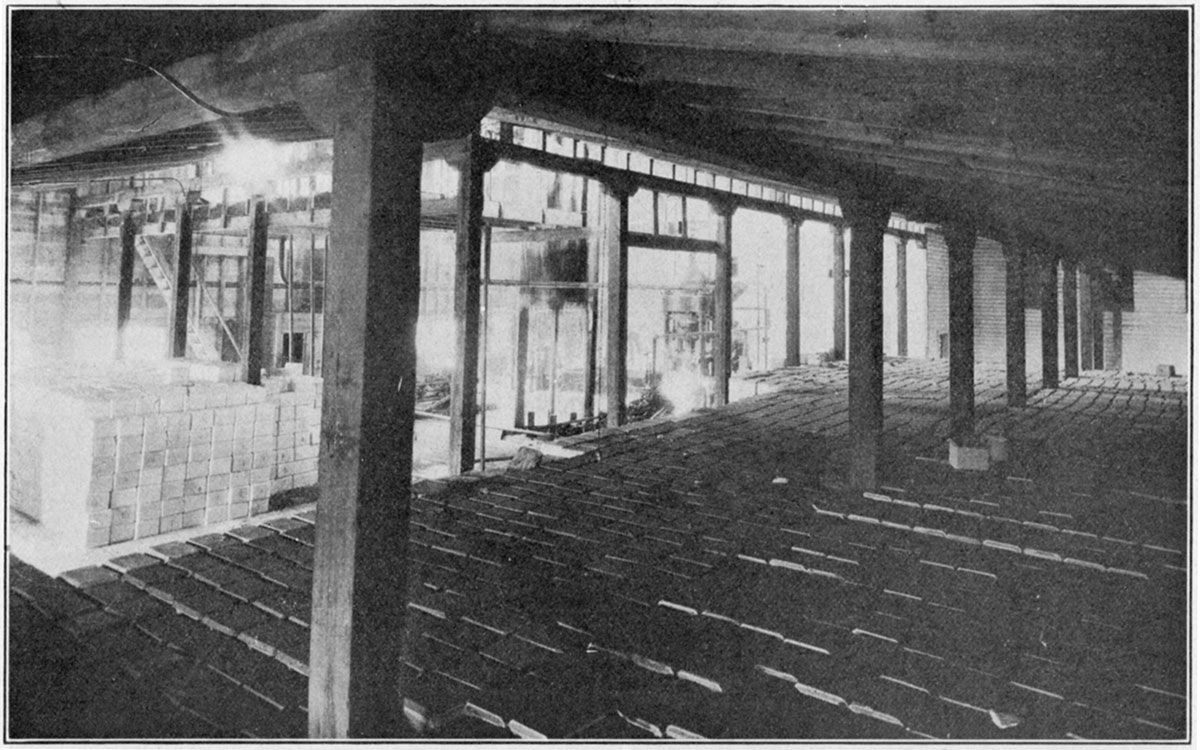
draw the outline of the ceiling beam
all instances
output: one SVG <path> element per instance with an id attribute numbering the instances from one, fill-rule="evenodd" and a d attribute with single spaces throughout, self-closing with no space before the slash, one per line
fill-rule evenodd
<path id="1" fill-rule="evenodd" d="M 330 88 L 335 70 L 359 57 L 363 13 L 330 13 L 309 21 L 277 27 L 218 52 L 191 58 L 170 67 L 166 71 L 201 99 L 220 109 L 236 112 L 252 112 L 302 100 L 308 92 Z M 12 132 L 12 167 L 17 168 L 49 162 L 222 119 L 217 114 L 193 103 L 160 77 L 149 77 L 131 81 L 99 96 L 81 99 L 64 107 L 16 124 Z M 236 120 L 226 120 L 230 129 L 237 129 Z"/>

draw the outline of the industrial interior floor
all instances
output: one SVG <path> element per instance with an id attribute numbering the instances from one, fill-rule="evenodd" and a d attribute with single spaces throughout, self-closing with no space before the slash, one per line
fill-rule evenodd
<path id="1" fill-rule="evenodd" d="M 982 472 L 956 472 L 947 463 L 948 381 L 945 363 L 889 361 L 885 367 L 885 435 L 879 492 L 846 489 L 846 370 L 841 367 L 791 367 L 759 378 L 765 393 L 707 413 L 571 438 L 581 455 L 491 477 L 419 484 L 412 505 L 409 587 L 407 650 L 402 676 L 408 720 L 427 738 L 775 738 L 1059 740 L 1177 740 L 1190 737 L 1188 632 L 1190 549 L 1188 380 L 1089 372 L 1052 390 L 1032 390 L 1027 408 L 1005 408 L 1002 371 L 977 369 L 977 415 L 981 433 L 1007 435 L 1009 460 Z M 9 731 L 11 738 L 260 738 L 304 736 L 314 510 L 309 507 L 290 516 L 166 545 L 52 578 L 9 556 Z"/>

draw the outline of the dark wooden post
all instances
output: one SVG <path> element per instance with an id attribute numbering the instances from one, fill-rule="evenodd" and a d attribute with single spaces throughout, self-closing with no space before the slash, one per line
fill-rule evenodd
<path id="1" fill-rule="evenodd" d="M 583 409 L 584 417 L 589 419 L 595 416 L 595 398 L 598 378 L 599 308 L 596 288 L 599 270 L 599 247 L 594 235 L 587 238 L 587 279 L 591 287 L 586 291 L 587 307 L 587 336 L 585 356 L 584 401 Z M 595 222 L 589 219 L 588 203 L 589 189 L 589 181 L 584 179 L 583 196 L 583 226 L 593 226 Z"/>
<path id="2" fill-rule="evenodd" d="M 637 187 L 631 183 L 604 183 L 601 193 L 601 247 L 607 263 L 607 426 L 614 427 L 624 424 L 626 413 L 626 352 L 628 316 L 628 199 Z"/>
<path id="3" fill-rule="evenodd" d="M 1093 335 L 1092 344 L 1094 369 L 1106 369 L 1104 339 L 1105 319 L 1104 315 L 1107 304 L 1106 285 L 1106 277 L 1102 269 L 1098 268 L 1092 273 L 1089 286 L 1090 290 L 1090 309 L 1092 317 L 1092 327 Z"/>
<path id="4" fill-rule="evenodd" d="M 849 422 L 851 445 L 851 462 L 847 479 L 854 488 L 871 488 L 877 485 L 877 467 L 883 423 L 883 307 L 882 303 L 883 275 L 883 234 L 890 216 L 890 209 L 881 201 L 856 198 L 840 198 L 839 203 L 851 229 L 849 387 Z M 842 285 L 839 277 L 835 289 Z"/>
<path id="5" fill-rule="evenodd" d="M 177 246 L 175 275 L 173 283 L 173 301 L 171 313 L 170 346 L 169 357 L 186 357 L 193 246 L 192 211 L 185 194 L 177 209 Z"/>
<path id="6" fill-rule="evenodd" d="M 1111 329 L 1112 333 L 1111 344 L 1111 351 L 1106 354 L 1106 369 L 1121 371 L 1123 367 L 1123 324 L 1122 317 L 1123 313 L 1120 300 L 1113 298 L 1111 310 Z"/>
<path id="7" fill-rule="evenodd" d="M 949 224 L 945 228 L 945 238 L 948 245 L 950 325 L 950 400 L 952 437 L 961 443 L 974 435 L 974 356 L 973 259 L 976 237 L 973 224 Z"/>
<path id="8" fill-rule="evenodd" d="M 833 232 L 832 285 L 833 290 L 833 360 L 843 360 L 846 355 L 846 324 L 845 235 L 845 228 L 841 225 L 833 225 Z"/>
<path id="9" fill-rule="evenodd" d="M 137 229 L 132 210 L 124 215 L 121 230 L 121 251 L 117 295 L 117 314 L 116 327 L 117 331 L 115 357 L 119 360 L 125 358 L 126 330 L 131 314 L 133 281 L 136 253 L 135 244 L 137 237 Z"/>
<path id="10" fill-rule="evenodd" d="M 337 80 L 341 112 L 334 126 L 333 194 L 330 251 L 325 287 L 322 427 L 314 566 L 308 709 L 310 737 L 399 737 L 404 733 L 400 678 L 406 604 L 409 495 L 411 481 L 416 362 L 415 337 L 420 291 L 420 187 L 424 131 L 415 123 L 422 98 L 410 96 L 403 84 L 411 66 L 409 33 L 389 15 L 372 16 L 366 61 L 343 71 Z"/>
<path id="11" fill-rule="evenodd" d="M 1059 382 L 1058 353 L 1058 286 L 1057 259 L 1047 254 L 1041 264 L 1041 278 L 1042 282 L 1041 305 L 1042 380 L 1042 387 L 1046 389 L 1058 388 Z"/>
<path id="12" fill-rule="evenodd" d="M 800 285 L 800 244 L 799 237 L 803 219 L 795 216 L 787 218 L 787 234 L 785 280 L 786 290 L 785 294 L 786 304 L 786 327 L 785 366 L 796 366 L 800 364 L 800 313 L 801 305 L 799 283 Z"/>
<path id="13" fill-rule="evenodd" d="M 1094 352 L 1093 342 L 1094 338 L 1091 285 L 1091 276 L 1086 265 L 1082 265 L 1077 271 L 1077 289 L 1079 312 L 1079 364 L 1080 372 L 1095 369 Z"/>
<path id="14" fill-rule="evenodd" d="M 897 354 L 901 357 L 908 357 L 908 308 L 907 281 L 907 239 L 900 237 L 898 243 L 896 257 L 896 293 L 897 337 Z"/>
<path id="15" fill-rule="evenodd" d="M 82 203 L 76 189 L 69 192 L 67 207 L 62 296 L 59 308 L 62 313 L 60 333 L 60 356 L 69 357 L 72 351 L 75 321 L 81 312 L 79 304 L 79 279 L 84 249 L 82 219 L 79 215 Z"/>
<path id="16" fill-rule="evenodd" d="M 481 240 L 483 224 L 483 177 L 496 161 L 488 144 L 475 135 L 468 137 L 467 149 L 459 166 L 458 211 L 456 230 L 456 263 L 454 309 L 456 326 L 456 366 L 451 382 L 450 406 L 449 469 L 453 475 L 472 470 L 475 462 L 478 370 L 480 327 L 480 292 Z"/>
<path id="17" fill-rule="evenodd" d="M 718 217 L 717 240 L 721 247 L 716 256 L 716 274 L 714 296 L 714 334 L 713 356 L 714 406 L 723 406 L 729 402 L 729 381 L 731 369 L 732 343 L 732 277 L 733 273 L 732 246 L 732 219 L 737 206 L 733 201 L 713 205 Z"/>
<path id="18" fill-rule="evenodd" d="M 1064 377 L 1071 378 L 1079 377 L 1079 319 L 1076 268 L 1075 262 L 1064 259 L 1062 263 L 1063 275 L 1062 295 L 1063 305 Z"/>
<path id="19" fill-rule="evenodd" d="M 1011 407 L 1025 407 L 1027 397 L 1025 283 L 1025 253 L 1019 245 L 1009 243 L 1005 248 L 1006 273 L 1005 284 L 1006 370 L 1007 405 Z"/>
<path id="20" fill-rule="evenodd" d="M 514 354 L 514 376 L 515 406 L 514 425 L 519 428 L 527 426 L 525 410 L 526 383 L 528 372 L 528 353 L 529 305 L 522 290 L 521 300 L 516 323 L 516 338 Z"/>
<path id="21" fill-rule="evenodd" d="M 251 240 L 248 272 L 246 282 L 249 287 L 249 308 L 247 329 L 243 337 L 244 346 L 243 379 L 247 384 L 260 385 L 264 360 L 264 325 L 269 296 L 273 291 L 273 281 L 267 276 L 268 220 L 265 200 L 255 199 L 254 213 L 251 229 Z M 218 309 L 217 314 L 223 317 L 225 311 Z"/>

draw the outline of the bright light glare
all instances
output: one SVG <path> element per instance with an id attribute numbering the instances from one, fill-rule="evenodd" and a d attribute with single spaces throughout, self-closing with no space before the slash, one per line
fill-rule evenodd
<path id="1" fill-rule="evenodd" d="M 661 395 L 674 406 L 674 414 L 683 414 L 708 405 L 710 385 L 709 379 L 685 370 L 678 370 L 663 374 L 659 389 Z"/>
<path id="2" fill-rule="evenodd" d="M 231 183 L 245 186 L 256 191 L 264 187 L 270 182 L 281 179 L 286 173 L 290 151 L 287 144 L 281 144 L 243 134 L 224 138 L 224 145 L 214 164 L 214 172 L 227 178 Z"/>

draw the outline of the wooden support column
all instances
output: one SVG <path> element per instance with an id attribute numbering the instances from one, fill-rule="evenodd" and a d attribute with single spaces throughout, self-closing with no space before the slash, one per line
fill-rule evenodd
<path id="1" fill-rule="evenodd" d="M 1106 353 L 1106 369 L 1121 371 L 1123 367 L 1123 325 L 1121 304 L 1119 300 L 1113 300 L 1111 310 L 1111 351 Z"/>
<path id="2" fill-rule="evenodd" d="M 787 222 L 786 265 L 785 271 L 786 327 L 785 366 L 796 366 L 800 364 L 800 311 L 801 307 L 800 292 L 800 244 L 799 237 L 803 219 L 798 217 L 788 217 Z"/>
<path id="3" fill-rule="evenodd" d="M 587 420 L 595 416 L 595 398 L 598 380 L 598 351 L 600 323 L 599 318 L 599 303 L 596 288 L 599 278 L 599 248 L 595 238 L 590 236 L 587 239 L 587 277 L 589 284 L 594 285 L 586 291 L 587 335 L 585 358 L 584 397 L 583 413 Z M 589 223 L 588 198 L 590 191 L 588 180 L 584 180 L 582 208 L 584 227 L 594 224 L 594 220 Z"/>
<path id="4" fill-rule="evenodd" d="M 1041 297 L 1042 386 L 1046 389 L 1058 388 L 1059 382 L 1058 353 L 1058 263 L 1055 257 L 1047 255 L 1042 259 L 1041 278 L 1042 282 Z"/>
<path id="5" fill-rule="evenodd" d="M 896 292 L 897 336 L 897 355 L 901 357 L 908 357 L 908 305 L 907 282 L 907 238 L 899 236 L 896 257 Z"/>
<path id="6" fill-rule="evenodd" d="M 520 293 L 522 298 L 518 312 L 516 324 L 516 338 L 514 354 L 515 363 L 514 374 L 515 409 L 514 424 L 518 428 L 527 427 L 525 410 L 526 382 L 528 374 L 528 342 L 529 320 L 529 304 L 523 289 Z"/>
<path id="7" fill-rule="evenodd" d="M 1106 277 L 1101 269 L 1096 269 L 1091 276 L 1089 287 L 1090 293 L 1090 309 L 1092 317 L 1091 327 L 1093 332 L 1092 347 L 1093 364 L 1095 369 L 1106 369 L 1104 340 L 1105 336 L 1105 310 L 1107 306 Z"/>
<path id="8" fill-rule="evenodd" d="M 80 314 L 79 299 L 79 279 L 84 249 L 82 220 L 78 215 L 83 204 L 76 190 L 72 190 L 69 195 L 67 207 L 62 296 L 59 307 L 61 318 L 59 356 L 69 358 L 72 354 L 74 342 L 74 325 Z"/>
<path id="9" fill-rule="evenodd" d="M 422 40 L 419 14 L 373 14 L 363 62 L 343 71 L 335 83 L 339 115 L 334 124 L 333 199 L 324 306 L 322 427 L 313 586 L 308 710 L 310 738 L 404 737 L 401 673 L 407 585 L 408 525 L 412 463 L 416 360 L 415 339 L 420 289 L 420 188 L 424 140 L 435 140 L 423 126 L 438 102 L 435 92 L 411 92 L 408 79 Z M 442 138 L 466 136 L 471 120 L 464 118 L 461 131 Z"/>
<path id="10" fill-rule="evenodd" d="M 883 308 L 882 301 L 883 279 L 883 236 L 890 214 L 890 208 L 881 201 L 839 197 L 839 203 L 851 229 L 849 387 L 849 423 L 851 446 L 851 463 L 847 475 L 850 485 L 860 489 L 873 488 L 878 484 L 877 467 L 880 452 L 883 423 Z M 838 278 L 835 290 L 842 285 Z"/>
<path id="11" fill-rule="evenodd" d="M 121 228 L 121 250 L 117 294 L 116 344 L 115 358 L 119 360 L 125 358 L 126 331 L 131 314 L 133 281 L 136 253 L 135 244 L 137 236 L 137 229 L 132 211 L 125 213 Z"/>
<path id="12" fill-rule="evenodd" d="M 950 401 L 952 437 L 962 443 L 974 435 L 974 355 L 973 258 L 976 236 L 973 224 L 949 225 L 945 227 L 949 267 Z"/>
<path id="13" fill-rule="evenodd" d="M 254 213 L 252 221 L 249 263 L 246 282 L 249 287 L 249 308 L 247 330 L 242 337 L 244 357 L 242 379 L 250 385 L 260 385 L 265 361 L 264 323 L 274 282 L 267 275 L 268 229 L 268 218 L 265 201 L 260 198 L 254 200 Z M 219 306 L 217 313 L 219 317 L 224 317 L 224 311 Z"/>
<path id="14" fill-rule="evenodd" d="M 845 228 L 840 225 L 833 225 L 832 285 L 833 289 L 833 360 L 843 360 L 846 355 L 846 329 L 845 234 Z"/>
<path id="15" fill-rule="evenodd" d="M 192 211 L 185 194 L 177 209 L 177 242 L 176 265 L 172 291 L 173 301 L 171 312 L 171 325 L 169 333 L 169 357 L 187 357 L 187 338 L 192 265 L 193 234 L 192 223 Z"/>
<path id="16" fill-rule="evenodd" d="M 1077 270 L 1078 286 L 1079 326 L 1079 367 L 1081 371 L 1097 369 L 1094 357 L 1094 330 L 1093 326 L 1094 318 L 1092 311 L 1092 295 L 1091 291 L 1092 277 L 1086 266 L 1082 266 Z"/>
<path id="17" fill-rule="evenodd" d="M 721 248 L 716 257 L 716 274 L 714 296 L 714 334 L 713 357 L 714 407 L 729 404 L 729 381 L 731 369 L 732 343 L 732 221 L 737 205 L 733 201 L 713 204 L 718 219 L 717 236 Z"/>
<path id="18" fill-rule="evenodd" d="M 456 355 L 455 371 L 451 381 L 449 450 L 448 463 L 452 475 L 472 470 L 475 462 L 480 316 L 481 239 L 483 226 L 483 181 L 485 173 L 496 163 L 491 150 L 477 135 L 471 135 L 462 161 L 459 165 L 458 211 L 456 231 L 456 262 L 454 306 L 456 329 L 455 347 Z"/>
<path id="19" fill-rule="evenodd" d="M 1025 253 L 1019 245 L 1010 244 L 1005 247 L 1005 272 L 1006 380 L 1007 404 L 1011 407 L 1025 407 L 1027 398 L 1025 293 Z"/>
<path id="20" fill-rule="evenodd" d="M 1071 378 L 1079 377 L 1079 319 L 1077 285 L 1077 267 L 1074 262 L 1064 259 L 1062 263 L 1063 275 L 1062 293 L 1063 299 L 1064 377 Z"/>
<path id="21" fill-rule="evenodd" d="M 607 265 L 607 343 L 607 426 L 614 427 L 624 424 L 626 413 L 626 355 L 628 316 L 628 201 L 637 186 L 631 182 L 618 182 L 604 182 L 601 193 L 601 250 Z"/>

